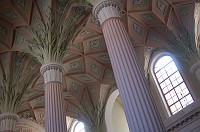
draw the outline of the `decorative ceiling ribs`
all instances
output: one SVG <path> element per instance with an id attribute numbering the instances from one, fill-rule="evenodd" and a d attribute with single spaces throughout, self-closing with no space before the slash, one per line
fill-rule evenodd
<path id="1" fill-rule="evenodd" d="M 65 77 L 64 93 L 66 110 L 67 115 L 78 119 L 80 114 L 77 107 L 82 104 L 86 107 L 93 108 L 100 98 L 101 84 L 111 85 L 115 84 L 115 79 L 110 62 L 105 43 L 98 20 L 95 19 L 91 12 L 91 7 L 87 7 L 88 10 L 83 10 L 86 14 L 82 14 L 77 24 L 80 24 L 83 20 L 88 19 L 82 30 L 80 31 L 78 35 L 70 45 L 69 50 L 64 58 L 63 64 L 66 70 Z M 152 48 L 157 48 L 166 47 L 164 40 L 173 38 L 171 30 L 175 29 L 177 25 L 182 26 L 194 33 L 194 6 L 195 0 L 123 0 L 122 3 L 124 7 L 123 20 L 127 25 L 127 28 L 134 46 L 137 52 L 136 52 L 141 64 L 145 63 L 144 55 L 147 47 Z M 65 18 L 69 16 L 71 10 L 75 8 L 79 11 L 83 9 L 77 8 L 77 6 L 80 0 L 76 0 L 74 3 L 67 0 L 0 0 L 0 59 L 1 73 L 4 73 L 6 68 L 10 65 L 12 60 L 11 54 L 15 51 L 23 51 L 27 46 L 27 40 L 33 38 L 29 32 L 29 27 L 30 25 L 36 28 L 39 23 L 38 19 L 45 21 L 45 15 L 48 7 L 52 8 L 52 17 L 57 25 L 61 24 Z M 44 124 L 44 99 L 43 80 L 41 76 L 32 88 L 30 93 L 27 94 L 27 100 L 19 111 L 19 114 L 24 117 L 30 117 L 41 124 Z"/>

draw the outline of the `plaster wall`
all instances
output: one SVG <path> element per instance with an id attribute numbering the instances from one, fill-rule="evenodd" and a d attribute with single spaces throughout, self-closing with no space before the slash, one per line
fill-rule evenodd
<path id="1" fill-rule="evenodd" d="M 113 106 L 112 115 L 114 132 L 129 132 L 129 130 L 127 122 L 123 108 L 120 102 L 116 99 Z"/>

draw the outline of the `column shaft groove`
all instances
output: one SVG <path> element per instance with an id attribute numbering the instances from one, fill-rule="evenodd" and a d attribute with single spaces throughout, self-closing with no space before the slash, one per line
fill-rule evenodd
<path id="1" fill-rule="evenodd" d="M 49 82 L 49 83 L 45 85 L 45 113 L 46 131 L 49 132 L 66 132 L 66 127 L 63 126 L 66 126 L 66 120 L 65 115 L 66 117 L 64 110 L 64 101 L 63 92 L 63 88 L 62 84 L 54 82 Z"/>
<path id="2" fill-rule="evenodd" d="M 147 87 L 144 75 L 142 70 L 140 67 L 135 54 L 133 45 L 132 45 L 125 27 L 123 22 L 119 19 L 111 19 L 104 22 L 102 26 L 102 29 L 110 58 L 114 73 L 120 94 L 129 126 L 131 132 L 165 132 L 164 126 L 159 115 L 152 97 L 148 88 Z"/>

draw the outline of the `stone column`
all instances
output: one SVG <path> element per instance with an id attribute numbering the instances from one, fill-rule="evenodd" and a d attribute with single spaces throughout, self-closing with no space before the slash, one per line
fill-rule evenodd
<path id="1" fill-rule="evenodd" d="M 200 83 L 200 61 L 199 61 L 195 63 L 191 66 L 190 71 L 190 73 L 194 74 Z"/>
<path id="2" fill-rule="evenodd" d="M 198 42 L 198 37 L 200 34 L 200 3 L 195 3 L 194 15 L 195 25 L 194 24 L 195 28 L 195 41 L 197 45 Z"/>
<path id="3" fill-rule="evenodd" d="M 165 132 L 165 129 L 158 112 L 152 97 L 148 88 L 146 82 L 143 69 L 139 66 L 138 61 L 135 54 L 134 48 L 130 40 L 128 33 L 122 20 L 122 6 L 120 2 L 116 0 L 96 0 L 96 4 L 94 4 L 93 12 L 96 17 L 100 22 L 108 51 L 116 80 L 123 106 L 127 120 L 130 132 Z"/>
<path id="4" fill-rule="evenodd" d="M 17 121 L 19 120 L 19 116 L 17 114 L 9 113 L 4 113 L 0 114 L 0 132 L 15 132 L 16 126 Z"/>
<path id="5" fill-rule="evenodd" d="M 63 85 L 63 81 L 64 69 L 60 64 L 55 63 L 51 63 L 42 66 L 40 71 L 44 78 L 45 99 L 45 131 L 48 132 L 65 132 L 67 131 L 66 118 L 64 107 Z"/>

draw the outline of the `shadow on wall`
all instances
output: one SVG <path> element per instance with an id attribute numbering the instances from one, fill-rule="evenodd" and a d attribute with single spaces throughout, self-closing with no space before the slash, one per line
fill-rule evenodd
<path id="1" fill-rule="evenodd" d="M 105 114 L 105 119 L 107 130 L 109 132 L 130 132 L 128 126 L 124 111 L 122 105 L 119 95 L 119 91 L 117 90 L 115 90 L 110 96 L 106 105 Z"/>

